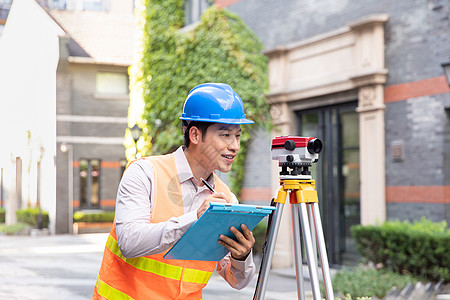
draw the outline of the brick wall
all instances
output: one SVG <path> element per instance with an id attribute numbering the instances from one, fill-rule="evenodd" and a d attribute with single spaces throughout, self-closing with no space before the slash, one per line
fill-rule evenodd
<path id="1" fill-rule="evenodd" d="M 118 121 L 127 117 L 129 103 L 128 99 L 104 99 L 95 97 L 96 87 L 96 71 L 122 72 L 126 74 L 126 67 L 72 64 L 65 65 L 58 74 L 58 95 L 57 114 L 64 116 L 89 117 L 84 120 L 76 120 L 66 119 L 58 121 L 57 132 L 58 137 L 97 138 L 98 142 L 94 141 L 68 142 L 73 148 L 73 205 L 76 212 L 80 207 L 80 159 L 97 159 L 101 160 L 100 177 L 100 199 L 101 209 L 108 210 L 113 210 L 115 206 L 115 200 L 118 186 L 122 173 L 120 161 L 125 159 L 125 147 L 119 142 L 102 144 L 101 137 L 122 139 L 128 123 L 122 121 L 118 122 L 107 121 L 102 123 L 95 117 L 116 117 Z M 69 233 L 67 218 L 69 214 L 68 197 L 68 155 L 60 151 L 58 142 L 58 153 L 56 162 L 58 175 L 57 182 L 57 220 L 56 227 L 57 233 Z"/>
<path id="2" fill-rule="evenodd" d="M 312 0 L 298 1 L 243 0 L 241 1 L 219 1 L 228 9 L 238 14 L 256 34 L 261 40 L 267 50 L 301 41 L 305 39 L 343 27 L 349 22 L 370 14 L 385 13 L 389 15 L 389 20 L 385 26 L 385 57 L 386 67 L 389 71 L 385 91 L 386 184 L 387 208 L 387 219 L 418 219 L 422 214 L 435 220 L 445 219 L 450 223 L 450 207 L 448 190 L 450 185 L 450 121 L 448 109 L 450 102 L 450 89 L 443 74 L 441 63 L 448 61 L 450 50 L 450 6 L 448 0 L 401 0 L 397 1 L 381 0 L 316 1 Z M 244 199 L 252 187 L 254 172 L 249 171 L 246 175 L 243 193 Z M 404 156 L 399 160 L 393 159 L 391 147 L 397 143 L 401 143 Z M 247 171 L 253 169 L 259 161 L 247 161 Z M 261 190 L 248 194 L 257 195 Z"/>
<path id="3" fill-rule="evenodd" d="M 69 158 L 68 153 L 63 153 L 60 149 L 61 144 L 57 142 L 56 149 L 56 155 L 55 159 L 56 169 L 56 206 L 55 229 L 55 233 L 69 233 L 69 224 L 68 220 L 69 212 L 69 181 L 68 177 L 69 167 Z M 66 71 L 66 63 L 62 63 L 58 66 L 58 70 L 56 78 L 57 89 L 56 94 L 57 99 L 56 108 L 57 114 L 71 114 L 71 97 L 70 93 L 71 77 Z M 56 132 L 57 136 L 64 135 L 69 135 L 71 131 L 71 124 L 69 123 L 57 121 Z"/>
<path id="4" fill-rule="evenodd" d="M 252 128 L 253 125 L 249 125 L 247 130 L 251 130 L 253 139 L 252 143 L 250 144 L 245 164 L 245 177 L 243 183 L 241 194 L 241 201 L 253 204 L 260 204 L 269 205 L 272 197 L 271 184 L 271 139 L 270 134 L 264 131 L 264 129 Z"/>
<path id="5" fill-rule="evenodd" d="M 450 204 L 422 203 L 391 203 L 386 204 L 387 213 L 390 220 L 407 220 L 411 222 L 419 220 L 424 216 L 428 219 L 434 222 L 441 222 L 444 220 L 448 221 L 450 218 Z"/>
<path id="6" fill-rule="evenodd" d="M 422 96 L 434 95 L 439 94 L 450 93 L 450 88 L 446 78 L 443 74 L 442 76 L 411 82 L 409 82 L 385 87 L 384 99 L 385 103 L 388 103 L 398 101 L 403 101 L 407 99 L 414 98 Z"/>
<path id="7" fill-rule="evenodd" d="M 389 20 L 385 27 L 386 53 L 386 64 L 389 69 L 388 81 L 387 86 L 437 77 L 443 75 L 441 63 L 448 61 L 450 50 L 450 35 L 448 35 L 450 6 L 447 0 L 400 0 L 396 1 L 384 0 L 357 0 L 339 1 L 329 0 L 321 1 L 309 0 L 303 1 L 285 0 L 281 1 L 261 0 L 242 0 L 226 7 L 240 16 L 262 41 L 266 50 L 292 43 L 345 26 L 349 22 L 370 14 L 385 13 L 389 14 Z"/>

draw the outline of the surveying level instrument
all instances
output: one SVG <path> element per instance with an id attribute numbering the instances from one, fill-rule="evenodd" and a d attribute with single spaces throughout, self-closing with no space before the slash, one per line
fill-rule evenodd
<path id="1" fill-rule="evenodd" d="M 272 200 L 272 205 L 276 205 L 276 209 L 269 220 L 265 243 L 263 247 L 263 254 L 260 271 L 253 300 L 263 299 L 266 291 L 269 272 L 272 261 L 276 241 L 285 202 L 288 196 L 291 206 L 291 215 L 293 230 L 293 236 L 297 285 L 298 300 L 305 300 L 303 280 L 300 232 L 300 222 L 302 230 L 313 296 L 315 300 L 321 300 L 318 273 L 318 265 L 316 261 L 316 249 L 312 239 L 315 237 L 319 251 L 323 279 L 327 300 L 334 299 L 330 273 L 318 203 L 317 191 L 309 169 L 318 159 L 323 146 L 319 139 L 311 137 L 282 136 L 272 139 L 272 160 L 278 160 L 281 168 L 280 177 L 280 186 L 276 198 Z M 314 228 L 314 237 L 311 233 Z"/>

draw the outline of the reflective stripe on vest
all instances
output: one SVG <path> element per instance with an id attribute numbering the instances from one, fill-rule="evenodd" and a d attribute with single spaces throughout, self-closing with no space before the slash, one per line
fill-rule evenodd
<path id="1" fill-rule="evenodd" d="M 216 266 L 216 262 L 180 260 L 167 260 L 163 258 L 165 253 L 155 254 L 143 257 L 125 258 L 122 254 L 118 246 L 115 226 L 113 224 L 107 241 L 97 283 L 94 289 L 93 299 L 97 300 L 106 299 L 134 299 L 138 300 L 147 299 L 169 300 L 176 299 L 193 299 L 197 300 L 202 298 L 202 290 L 211 276 Z M 155 176 L 154 186 L 153 205 L 150 222 L 155 223 L 164 222 L 173 217 L 177 217 L 185 214 L 180 184 L 174 154 L 161 156 L 146 158 L 153 167 Z M 219 192 L 225 192 L 231 199 L 232 195 L 227 186 L 214 174 L 215 182 L 215 189 Z"/>
<path id="2" fill-rule="evenodd" d="M 135 300 L 126 294 L 112 287 L 104 282 L 98 277 L 96 282 L 96 286 L 95 286 L 99 295 L 108 299 L 127 300 Z"/>
<path id="3" fill-rule="evenodd" d="M 206 284 L 213 273 L 199 270 L 191 269 L 185 269 L 183 274 L 183 268 L 181 267 L 168 264 L 155 260 L 146 257 L 132 258 L 125 258 L 120 251 L 118 245 L 117 241 L 110 235 L 109 235 L 106 246 L 113 254 L 119 257 L 123 260 L 128 264 L 140 270 L 148 272 L 167 278 L 177 280 L 181 280 L 185 282 L 197 283 L 202 284 Z"/>

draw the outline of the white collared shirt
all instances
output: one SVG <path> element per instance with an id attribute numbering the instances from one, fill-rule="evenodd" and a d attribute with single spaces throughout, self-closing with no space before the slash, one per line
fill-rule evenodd
<path id="1" fill-rule="evenodd" d="M 136 161 L 129 166 L 123 176 L 118 189 L 116 204 L 115 223 L 119 248 L 125 257 L 138 257 L 161 253 L 171 248 L 192 225 L 197 219 L 197 211 L 205 199 L 211 193 L 205 185 L 200 187 L 192 172 L 184 153 L 184 147 L 180 146 L 174 153 L 175 162 L 181 187 L 185 214 L 178 217 L 172 217 L 168 221 L 159 223 L 150 223 L 154 194 L 154 170 L 149 161 L 144 159 Z M 245 288 L 255 274 L 255 268 L 251 252 L 245 261 L 239 261 L 232 258 L 230 253 L 218 263 L 217 272 L 233 287 L 237 289 Z M 207 181 L 214 187 L 214 176 L 210 176 Z M 232 203 L 239 203 L 233 193 Z"/>

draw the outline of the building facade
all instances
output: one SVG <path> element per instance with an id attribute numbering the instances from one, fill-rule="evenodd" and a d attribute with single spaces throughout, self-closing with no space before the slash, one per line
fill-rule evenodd
<path id="1" fill-rule="evenodd" d="M 288 135 L 314 136 L 323 140 L 325 146 L 318 163 L 312 170 L 316 181 L 328 249 L 331 263 L 342 263 L 355 252 L 349 229 L 353 224 L 378 224 L 386 220 L 418 220 L 423 216 L 433 221 L 450 221 L 450 156 L 449 152 L 450 128 L 449 110 L 450 89 L 441 65 L 450 59 L 450 1 L 343 1 L 263 1 L 243 0 L 216 2 L 239 15 L 263 42 L 269 61 L 269 75 L 270 89 L 268 95 L 274 122 L 277 127 L 271 135 Z M 268 160 L 267 149 L 249 166 L 243 191 L 243 199 L 250 202 L 268 200 L 278 185 L 278 166 L 273 166 L 272 179 L 251 180 L 256 171 L 254 163 Z M 286 219 L 285 233 L 278 237 L 278 265 L 290 265 L 292 261 L 290 230 Z M 269 149 L 271 137 L 265 137 L 259 146 Z M 272 190 L 267 189 L 267 182 L 271 182 Z"/>
<path id="2" fill-rule="evenodd" d="M 105 0 L 61 1 L 43 1 L 25 0 L 13 2 L 6 24 L 0 50 L 2 67 L 1 73 L 2 83 L 6 83 L 2 89 L 2 111 L 7 112 L 2 120 L 2 126 L 12 128 L 4 140 L 14 138 L 18 140 L 3 148 L 1 165 L 3 170 L 5 197 L 10 215 L 7 221 L 14 223 L 14 210 L 37 205 L 37 199 L 41 198 L 39 205 L 50 214 L 51 233 L 72 233 L 73 211 L 114 210 L 117 187 L 126 164 L 124 138 L 128 124 L 129 90 L 128 69 L 132 60 L 135 29 L 134 6 L 133 1 Z M 35 166 L 39 158 L 34 153 L 41 148 L 42 171 L 37 174 Z M 37 176 L 43 184 L 39 195 L 35 192 Z M 29 132 L 28 141 L 23 137 Z M 19 36 L 28 38 L 20 41 Z"/>
<path id="3" fill-rule="evenodd" d="M 316 182 L 330 262 L 338 265 L 352 259 L 356 251 L 348 229 L 354 224 L 378 224 L 386 220 L 417 220 L 424 216 L 434 221 L 450 220 L 450 89 L 441 65 L 450 59 L 450 0 L 378 0 L 273 1 L 263 0 L 215 0 L 215 4 L 237 13 L 262 41 L 269 63 L 270 88 L 267 95 L 275 127 L 271 134 L 249 127 L 255 137 L 248 152 L 241 201 L 248 203 L 269 204 L 279 185 L 279 168 L 270 155 L 271 138 L 278 135 L 314 136 L 323 140 L 325 146 L 311 172 Z M 113 210 L 118 183 L 125 164 L 124 134 L 129 122 L 127 118 L 129 101 L 127 69 L 131 62 L 134 24 L 132 1 L 109 0 L 69 1 L 42 1 L 22 0 L 13 2 L 0 45 L 0 80 L 3 84 L 0 114 L 1 127 L 11 129 L 1 132 L 1 140 L 16 141 L 1 149 L 0 162 L 5 198 L 16 208 L 26 205 L 29 198 L 36 203 L 35 187 L 24 181 L 24 189 L 17 186 L 18 165 L 34 166 L 39 158 L 42 162 L 42 206 L 50 212 L 53 233 L 71 232 L 72 212 L 78 210 Z M 293 261 L 289 211 L 285 211 L 274 258 L 274 266 L 290 266 Z M 205 0 L 186 1 L 186 23 L 194 23 L 210 3 Z M 35 167 L 30 167 L 29 176 L 36 173 Z M 35 26 L 20 26 L 31 21 Z"/>
<path id="4" fill-rule="evenodd" d="M 0 2 L 0 39 L 3 32 L 4 26 L 5 26 L 7 17 L 12 3 L 12 0 L 3 0 L 1 1 Z"/>

